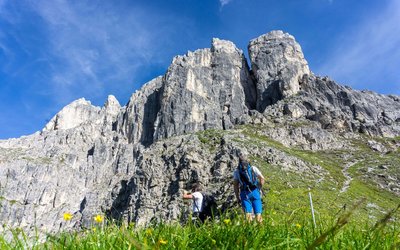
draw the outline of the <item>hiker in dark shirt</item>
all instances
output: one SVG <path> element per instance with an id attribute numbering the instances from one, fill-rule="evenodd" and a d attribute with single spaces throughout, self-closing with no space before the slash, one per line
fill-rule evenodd
<path id="1" fill-rule="evenodd" d="M 247 220 L 251 221 L 254 213 L 257 221 L 260 222 L 262 221 L 262 209 L 261 192 L 261 188 L 264 183 L 264 178 L 262 174 L 259 169 L 254 166 L 252 167 L 242 152 L 239 156 L 239 163 L 237 168 L 234 173 L 234 190 L 236 198 L 239 204 L 240 204 L 246 215 Z"/>

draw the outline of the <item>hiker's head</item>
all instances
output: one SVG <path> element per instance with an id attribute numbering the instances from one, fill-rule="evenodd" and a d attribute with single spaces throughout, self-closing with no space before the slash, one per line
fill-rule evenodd
<path id="1" fill-rule="evenodd" d="M 249 164 L 246 156 L 244 153 L 239 153 L 239 165 L 243 167 L 245 167 Z"/>
<path id="2" fill-rule="evenodd" d="M 194 183 L 192 186 L 192 192 L 197 192 L 201 191 L 201 187 L 199 183 Z"/>

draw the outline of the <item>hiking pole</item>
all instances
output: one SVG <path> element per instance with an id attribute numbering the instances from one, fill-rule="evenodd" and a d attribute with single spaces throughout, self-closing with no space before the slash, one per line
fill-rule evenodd
<path id="1" fill-rule="evenodd" d="M 309 196 L 310 204 L 312 215 L 313 222 L 314 226 L 314 228 L 316 228 L 316 224 L 314 211 L 312 199 L 311 193 L 311 189 L 309 187 Z"/>

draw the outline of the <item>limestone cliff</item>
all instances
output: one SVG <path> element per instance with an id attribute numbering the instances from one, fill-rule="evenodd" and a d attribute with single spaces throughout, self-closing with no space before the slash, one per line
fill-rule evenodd
<path id="1" fill-rule="evenodd" d="M 178 219 L 182 211 L 181 191 L 195 181 L 201 181 L 209 191 L 216 195 L 222 208 L 232 205 L 233 193 L 230 184 L 230 175 L 235 168 L 237 151 L 246 151 L 260 159 L 284 170 L 300 173 L 311 181 L 329 179 L 329 173 L 320 166 L 290 154 L 279 148 L 257 144 L 246 146 L 240 125 L 251 125 L 260 129 L 252 132 L 275 140 L 285 146 L 294 146 L 309 150 L 338 149 L 349 146 L 345 139 L 360 134 L 393 137 L 400 135 L 400 99 L 396 96 L 386 96 L 366 91 L 357 91 L 339 85 L 330 79 L 316 76 L 310 71 L 299 45 L 292 36 L 281 31 L 273 31 L 250 41 L 249 48 L 251 70 L 242 51 L 229 41 L 213 39 L 210 49 L 202 49 L 174 58 L 165 75 L 155 78 L 133 94 L 127 104 L 122 108 L 114 96 L 110 96 L 103 107 L 95 107 L 82 98 L 64 108 L 52 118 L 42 131 L 26 137 L 0 141 L 0 220 L 9 226 L 30 229 L 36 227 L 45 232 L 54 232 L 61 229 L 78 228 L 90 225 L 93 215 L 101 213 L 112 219 L 134 221 L 138 224 L 145 224 L 154 219 Z M 64 222 L 61 215 L 70 211 L 74 216 L 72 222 Z M 228 131 L 213 137 L 203 137 L 206 131 Z M 397 192 L 398 184 L 393 184 L 392 192 Z"/>

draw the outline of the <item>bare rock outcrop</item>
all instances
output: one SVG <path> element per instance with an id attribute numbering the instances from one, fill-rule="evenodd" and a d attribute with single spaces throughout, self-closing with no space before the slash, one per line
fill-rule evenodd
<path id="1" fill-rule="evenodd" d="M 162 88 L 160 109 L 155 122 L 155 128 L 154 139 L 166 138 L 176 135 L 197 131 L 209 129 L 228 129 L 243 121 L 249 109 L 254 106 L 254 100 L 252 96 L 255 92 L 255 87 L 249 75 L 249 69 L 243 53 L 231 42 L 217 39 L 213 39 L 211 49 L 203 49 L 188 53 L 187 55 L 175 57 L 163 79 L 163 88 Z"/>
<path id="2" fill-rule="evenodd" d="M 120 114 L 120 119 L 118 123 L 118 130 L 123 135 L 128 138 L 130 144 L 140 143 L 145 145 L 149 145 L 154 141 L 155 125 L 154 126 L 160 108 L 161 98 L 160 100 L 163 87 L 163 77 L 157 77 L 144 85 L 141 89 L 133 94 L 126 106 L 126 110 Z"/>
<path id="3" fill-rule="evenodd" d="M 324 76 L 324 78 L 313 76 L 304 79 L 303 90 L 298 99 L 300 102 L 298 105 L 307 119 L 319 122 L 323 128 L 341 131 L 347 131 L 377 136 L 394 137 L 400 134 L 400 98 L 396 96 L 378 94 L 370 91 L 357 91 L 347 87 L 339 85 L 332 80 Z"/>
<path id="4" fill-rule="evenodd" d="M 296 94 L 301 88 L 301 80 L 304 75 L 310 75 L 311 73 L 308 67 L 308 63 L 305 59 L 300 46 L 295 40 L 294 37 L 281 31 L 273 31 L 252 40 L 248 46 L 252 69 L 257 83 L 257 110 L 263 112 L 267 106 L 271 105 L 282 99 Z"/>
<path id="5" fill-rule="evenodd" d="M 260 142 L 254 147 L 245 147 L 245 137 L 237 130 L 231 130 L 231 136 L 221 135 L 214 136 L 210 142 L 198 135 L 199 131 L 214 129 L 220 131 L 234 129 L 236 125 L 256 124 L 260 129 L 252 133 L 279 141 L 284 146 L 294 146 L 310 150 L 324 150 L 340 148 L 347 144 L 340 141 L 339 133 L 360 133 L 391 137 L 400 135 L 400 98 L 396 96 L 387 96 L 365 91 L 357 91 L 341 86 L 329 79 L 316 76 L 311 73 L 299 45 L 292 36 L 281 31 L 273 31 L 251 41 L 249 47 L 252 69 L 248 65 L 244 54 L 232 42 L 216 39 L 212 40 L 211 48 L 201 49 L 174 58 L 165 75 L 155 78 L 133 94 L 127 104 L 121 107 L 115 97 L 109 96 L 103 107 L 95 107 L 85 100 L 80 99 L 68 105 L 52 118 L 42 131 L 26 137 L 0 141 L 0 220 L 12 227 L 21 227 L 29 230 L 36 227 L 45 232 L 55 232 L 66 229 L 76 229 L 90 225 L 93 215 L 103 213 L 112 219 L 134 221 L 139 224 L 145 224 L 154 219 L 178 219 L 182 210 L 181 189 L 199 180 L 220 199 L 221 207 L 229 207 L 233 198 L 233 191 L 227 178 L 235 168 L 235 156 L 238 151 L 245 150 L 266 162 L 280 166 L 285 171 L 292 171 L 303 174 L 312 180 L 330 177 L 323 169 Z M 64 212 L 73 212 L 73 220 L 68 222 L 61 220 Z"/>
<path id="6" fill-rule="evenodd" d="M 50 131 L 61 130 L 66 130 L 75 128 L 86 124 L 93 125 L 99 125 L 104 127 L 104 129 L 110 129 L 110 126 L 106 126 L 113 123 L 121 111 L 121 107 L 118 101 L 114 96 L 110 95 L 102 108 L 91 105 L 90 101 L 88 101 L 83 98 L 77 100 L 73 102 L 66 106 L 58 113 L 47 123 L 42 131 L 45 133 Z"/>

